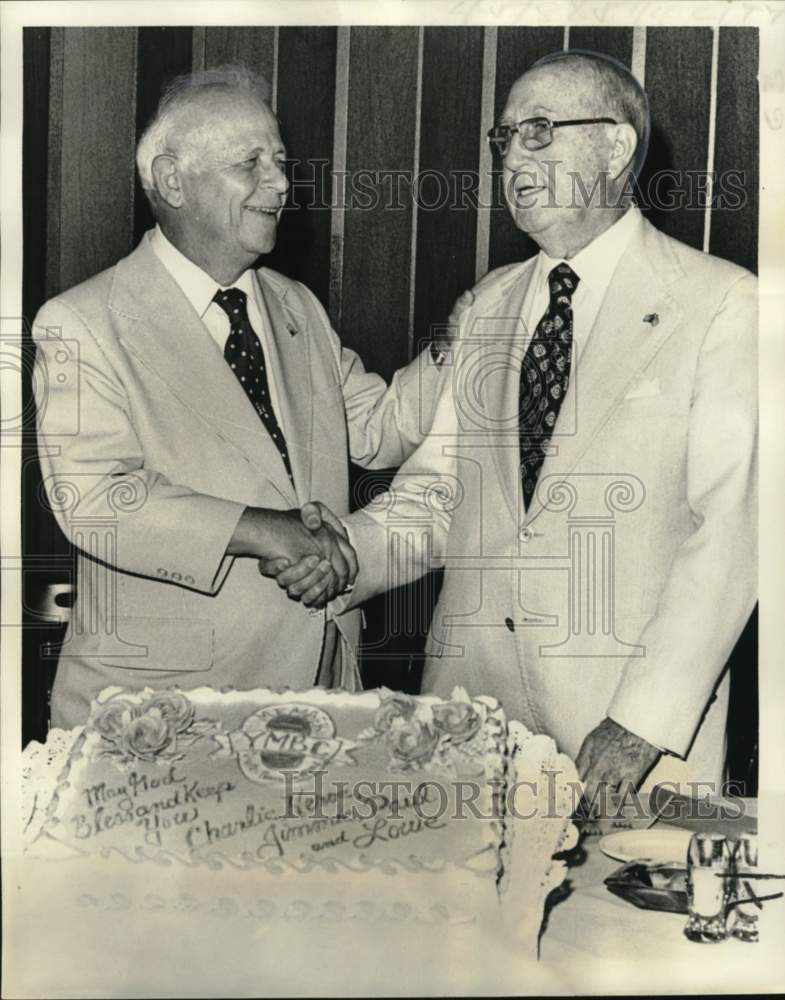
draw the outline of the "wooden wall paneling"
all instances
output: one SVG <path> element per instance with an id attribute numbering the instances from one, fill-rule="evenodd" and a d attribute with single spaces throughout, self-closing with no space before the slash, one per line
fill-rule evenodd
<path id="1" fill-rule="evenodd" d="M 342 341 L 359 352 L 367 367 L 388 378 L 410 358 L 410 306 L 413 221 L 411 178 L 417 167 L 416 137 L 419 119 L 420 40 L 422 29 L 406 27 L 352 27 L 349 42 L 349 88 L 346 127 L 346 206 L 343 219 Z M 423 615 L 412 625 L 412 595 L 422 593 L 419 586 L 392 591 L 369 602 L 365 608 L 366 626 L 363 634 L 362 665 L 365 686 L 393 683 L 397 688 L 415 690 L 420 674 L 410 683 L 408 664 L 412 648 L 422 648 Z M 351 480 L 353 506 L 363 506 L 377 489 L 389 483 L 392 475 L 353 469 Z"/>
<path id="2" fill-rule="evenodd" d="M 22 175 L 23 199 L 23 283 L 22 297 L 23 313 L 29 324 L 46 298 L 47 200 L 48 139 L 50 76 L 50 28 L 25 27 L 23 31 L 23 155 L 24 169 Z"/>
<path id="3" fill-rule="evenodd" d="M 32 392 L 32 375 L 35 350 L 29 331 L 35 316 L 47 297 L 48 202 L 49 172 L 59 160 L 59 145 L 51 162 L 49 157 L 50 112 L 61 111 L 58 101 L 50 102 L 51 80 L 52 28 L 24 27 L 23 32 L 23 98 L 22 245 L 23 263 L 22 290 L 22 372 L 21 525 L 22 551 L 25 562 L 22 584 L 23 605 L 22 666 L 22 746 L 32 739 L 45 740 L 49 716 L 49 696 L 56 666 L 55 656 L 46 656 L 47 643 L 61 638 L 62 629 L 42 624 L 30 610 L 40 605 L 47 586 L 57 575 L 64 583 L 69 581 L 68 573 L 62 576 L 52 569 L 52 556 L 69 558 L 69 547 L 46 504 L 39 497 L 38 488 L 42 478 L 35 439 L 35 410 Z M 56 212 L 59 218 L 59 182 Z M 55 261 L 59 268 L 59 252 Z"/>
<path id="4" fill-rule="evenodd" d="M 528 28 L 507 27 L 498 29 L 494 120 L 498 120 L 502 112 L 511 86 L 535 61 L 545 55 L 563 48 L 564 29 L 560 27 L 546 27 Z M 493 185 L 493 203 L 490 228 L 489 247 L 489 270 L 512 262 L 525 260 L 538 252 L 538 247 L 532 240 L 514 226 L 504 201 L 501 172 L 501 161 L 494 154 L 493 163 L 494 170 L 498 172 Z"/>
<path id="5" fill-rule="evenodd" d="M 757 271 L 758 215 L 758 129 L 759 115 L 757 78 L 758 70 L 758 28 L 727 27 L 719 29 L 719 54 L 717 78 L 717 104 L 714 160 L 715 182 L 710 234 L 710 252 L 731 260 L 753 271 Z"/>
<path id="6" fill-rule="evenodd" d="M 711 28 L 666 28 L 648 28 L 646 42 L 646 87 L 652 115 L 652 133 L 648 156 L 639 181 L 644 210 L 652 222 L 668 234 L 701 250 L 703 246 L 705 198 L 696 189 L 706 171 L 709 123 L 712 39 Z"/>
<path id="7" fill-rule="evenodd" d="M 47 184 L 44 210 L 46 221 L 46 268 L 45 299 L 49 298 L 61 290 L 60 262 L 61 254 L 60 230 L 61 226 L 62 161 L 63 91 L 65 36 L 65 28 L 55 27 L 50 30 L 48 125 L 49 134 L 46 158 L 47 162 Z"/>
<path id="8" fill-rule="evenodd" d="M 276 29 L 272 27 L 211 27 L 204 28 L 204 66 L 209 68 L 225 64 L 239 64 L 245 66 L 266 77 L 272 88 L 274 82 L 275 40 Z"/>
<path id="9" fill-rule="evenodd" d="M 445 321 L 457 294 L 475 284 L 478 178 L 481 145 L 484 141 L 481 118 L 483 39 L 482 28 L 425 28 L 423 54 L 418 193 L 414 330 L 417 340 L 428 340 L 430 323 Z"/>
<path id="10" fill-rule="evenodd" d="M 40 500 L 37 493 L 41 477 L 34 440 L 35 428 L 35 410 L 32 397 L 32 369 L 34 350 L 29 331 L 36 314 L 47 298 L 48 196 L 50 171 L 59 178 L 59 148 L 54 159 L 49 156 L 50 94 L 51 81 L 50 66 L 52 29 L 25 27 L 23 37 L 24 90 L 23 101 L 23 168 L 22 177 L 23 211 L 23 278 L 22 303 L 24 320 L 21 328 L 24 362 L 22 375 L 23 421 L 22 471 L 23 479 L 22 537 L 24 554 L 67 554 L 68 546 L 48 509 Z M 60 111 L 60 102 L 54 101 L 51 108 Z M 59 195 L 54 206 L 59 217 Z"/>
<path id="11" fill-rule="evenodd" d="M 569 48 L 595 51 L 611 56 L 628 67 L 631 67 L 633 31 L 632 27 L 611 27 L 578 26 L 570 28 L 569 39 Z"/>
<path id="12" fill-rule="evenodd" d="M 163 87 L 174 77 L 192 71 L 193 45 L 193 34 L 191 28 L 171 27 L 146 27 L 138 29 L 138 66 L 136 78 L 136 103 L 134 144 L 150 120 L 157 107 Z M 139 241 L 144 233 L 154 225 L 154 216 L 136 175 L 134 182 L 134 211 L 133 246 Z"/>
<path id="13" fill-rule="evenodd" d="M 72 28 L 65 31 L 63 54 L 60 215 L 60 261 L 58 291 L 64 290 L 109 266 L 128 251 L 131 239 L 134 127 L 134 94 L 136 75 L 136 40 L 134 28 Z"/>
<path id="14" fill-rule="evenodd" d="M 360 27 L 351 29 L 350 54 L 350 83 L 347 130 L 347 202 L 344 218 L 344 255 L 341 335 L 344 343 L 359 352 L 368 367 L 388 378 L 409 359 L 409 313 L 412 206 L 410 181 L 415 165 L 415 131 L 417 126 L 418 28 L 401 27 Z M 399 188 L 395 171 L 405 176 Z"/>
<path id="15" fill-rule="evenodd" d="M 329 306 L 330 271 L 331 175 L 333 148 L 337 29 L 333 27 L 292 27 L 278 29 L 277 113 L 291 166 L 292 188 L 280 223 L 276 248 L 264 262 L 288 276 L 304 282 L 317 296 L 325 307 Z"/>

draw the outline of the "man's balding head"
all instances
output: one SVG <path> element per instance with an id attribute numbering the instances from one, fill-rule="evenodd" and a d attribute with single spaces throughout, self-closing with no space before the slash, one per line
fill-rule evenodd
<path id="1" fill-rule="evenodd" d="M 572 81 L 576 91 L 583 95 L 583 102 L 588 116 L 610 116 L 621 122 L 628 122 L 634 129 L 638 140 L 631 171 L 633 177 L 637 176 L 646 157 L 651 129 L 649 105 L 647 95 L 631 71 L 621 63 L 609 56 L 585 50 L 574 49 L 549 54 L 537 61 L 529 72 L 534 72 L 544 67 L 550 67 Z"/>
<path id="2" fill-rule="evenodd" d="M 501 117 L 502 140 L 498 148 L 503 158 L 504 193 L 516 226 L 530 235 L 550 255 L 568 258 L 594 239 L 626 211 L 631 197 L 631 180 L 644 158 L 649 129 L 648 106 L 645 95 L 631 74 L 619 63 L 597 54 L 574 50 L 554 54 L 539 61 L 513 84 Z"/>
<path id="3" fill-rule="evenodd" d="M 213 137 L 215 121 L 220 119 L 224 110 L 238 100 L 253 99 L 269 108 L 270 87 L 264 78 L 243 66 L 227 65 L 175 77 L 165 88 L 154 116 L 144 131 L 137 145 L 136 162 L 142 186 L 149 198 L 155 188 L 153 180 L 153 162 L 158 155 L 177 154 L 187 166 L 198 159 Z"/>
<path id="4" fill-rule="evenodd" d="M 285 171 L 286 154 L 275 117 L 268 103 L 268 88 L 263 80 L 248 70 L 230 66 L 177 78 L 165 91 L 156 114 L 139 143 L 137 158 L 141 180 L 163 233 L 174 246 L 222 285 L 230 284 L 262 254 L 269 253 L 275 245 L 278 220 L 290 186 Z"/>

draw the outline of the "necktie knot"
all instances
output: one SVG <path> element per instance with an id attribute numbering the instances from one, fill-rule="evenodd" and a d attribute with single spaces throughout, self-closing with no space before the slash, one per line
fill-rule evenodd
<path id="1" fill-rule="evenodd" d="M 566 303 L 571 302 L 571 298 L 577 287 L 580 279 L 566 262 L 562 262 L 554 267 L 550 272 L 548 277 L 551 303 L 566 299 Z M 560 304 L 565 305 L 564 300 Z"/>
<path id="2" fill-rule="evenodd" d="M 226 289 L 219 289 L 214 295 L 213 300 L 222 308 L 229 318 L 232 323 L 239 322 L 247 320 L 247 297 L 245 292 L 240 289 L 233 287 Z"/>

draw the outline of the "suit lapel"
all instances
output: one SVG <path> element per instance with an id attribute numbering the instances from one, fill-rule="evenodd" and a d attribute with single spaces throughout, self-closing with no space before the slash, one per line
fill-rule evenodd
<path id="1" fill-rule="evenodd" d="M 619 264 L 593 327 L 570 387 L 571 402 L 567 413 L 562 409 L 557 427 L 563 430 L 551 440 L 556 449 L 546 457 L 539 479 L 543 481 L 547 475 L 565 476 L 570 473 L 624 396 L 626 388 L 649 363 L 684 318 L 681 308 L 667 290 L 669 271 L 676 266 L 669 249 L 656 229 L 644 222 L 643 236 L 635 240 Z M 541 491 L 537 490 L 529 508 L 528 520 L 533 519 L 543 507 Z M 646 322 L 643 317 L 657 315 L 656 323 Z M 562 415 L 573 418 L 565 426 Z"/>
<path id="2" fill-rule="evenodd" d="M 308 317 L 287 300 L 287 287 L 268 270 L 262 268 L 257 274 L 261 308 L 271 336 L 266 341 L 270 355 L 267 361 L 278 389 L 277 395 L 280 419 L 284 428 L 297 491 L 301 502 L 310 498 L 312 475 L 312 395 L 308 354 Z"/>
<path id="3" fill-rule="evenodd" d="M 498 337 L 489 338 L 489 346 L 502 347 L 509 355 L 509 363 L 505 366 L 499 394 L 500 415 L 505 416 L 515 415 L 514 420 L 499 420 L 495 427 L 503 426 L 502 430 L 491 429 L 493 445 L 491 449 L 494 457 L 505 497 L 516 520 L 520 507 L 520 455 L 518 431 L 518 420 L 520 375 L 523 358 L 533 331 L 525 329 L 522 319 L 523 304 L 535 272 L 537 259 L 536 255 L 500 286 L 498 300 L 478 303 L 482 308 L 481 316 L 490 316 L 490 330 L 493 334 L 496 328 L 494 322 L 503 319 L 509 322 L 510 338 L 502 345 L 498 345 Z"/>
<path id="4" fill-rule="evenodd" d="M 277 450 L 207 329 L 174 280 L 159 261 L 145 236 L 137 250 L 118 264 L 110 296 L 109 307 L 122 342 L 143 365 L 165 381 L 175 397 L 214 429 L 226 442 L 239 451 L 273 483 L 287 503 L 296 504 L 296 499 Z"/>

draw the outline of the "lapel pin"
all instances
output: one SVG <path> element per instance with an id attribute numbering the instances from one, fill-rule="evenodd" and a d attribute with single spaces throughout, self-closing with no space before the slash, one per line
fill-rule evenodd
<path id="1" fill-rule="evenodd" d="M 650 324 L 653 327 L 657 326 L 659 322 L 659 317 L 657 313 L 653 313 L 647 314 L 643 317 L 643 322 Z"/>
<path id="2" fill-rule="evenodd" d="M 296 336 L 299 332 L 296 326 L 293 323 L 289 322 L 287 324 L 287 329 L 292 337 Z"/>

